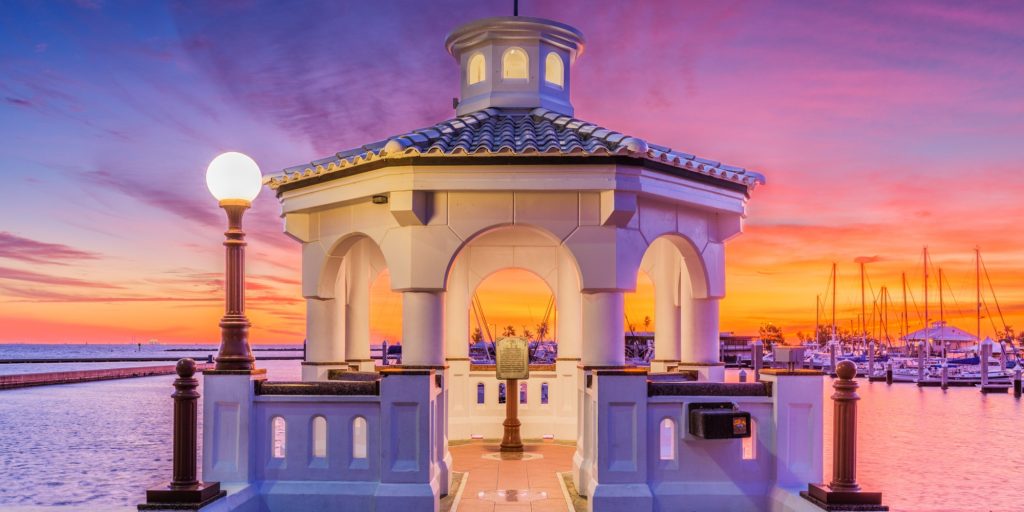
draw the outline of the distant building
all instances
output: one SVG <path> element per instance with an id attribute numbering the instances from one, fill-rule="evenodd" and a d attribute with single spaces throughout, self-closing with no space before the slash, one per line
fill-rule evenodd
<path id="1" fill-rule="evenodd" d="M 742 359 L 749 359 L 750 355 L 750 345 L 759 337 L 750 335 L 737 335 L 732 332 L 721 332 L 720 336 L 722 360 L 727 363 L 732 363 Z"/>
<path id="2" fill-rule="evenodd" d="M 944 322 L 935 321 L 927 328 L 908 333 L 904 338 L 905 341 L 915 345 L 919 342 L 926 341 L 935 349 L 941 350 L 943 345 L 947 345 L 949 349 L 959 351 L 977 343 L 978 338 L 968 332 Z"/>

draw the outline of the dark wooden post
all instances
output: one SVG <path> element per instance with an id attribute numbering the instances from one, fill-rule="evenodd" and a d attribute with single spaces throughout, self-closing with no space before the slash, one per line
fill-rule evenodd
<path id="1" fill-rule="evenodd" d="M 175 392 L 170 396 L 174 399 L 173 430 L 173 459 L 172 480 L 167 484 L 147 490 L 147 503 L 139 505 L 140 510 L 156 509 L 166 504 L 201 506 L 227 493 L 220 490 L 219 482 L 200 482 L 197 478 L 197 401 L 200 395 L 197 391 L 198 381 L 194 376 L 197 364 L 190 357 L 178 361 L 176 368 L 178 377 L 174 382 Z"/>
<path id="2" fill-rule="evenodd" d="M 503 423 L 504 430 L 502 442 L 500 446 L 500 452 L 521 452 L 524 450 L 520 435 L 520 429 L 521 423 L 518 417 L 518 410 L 519 392 L 517 379 L 508 379 L 506 386 L 506 418 Z"/>
<path id="3" fill-rule="evenodd" d="M 171 395 L 174 400 L 173 425 L 173 470 L 171 488 L 186 488 L 197 484 L 196 468 L 197 458 L 197 401 L 200 395 L 197 390 L 198 381 L 194 376 L 196 368 L 195 362 L 188 357 L 179 361 L 176 367 L 178 378 L 174 381 L 175 392 Z"/>
<path id="4" fill-rule="evenodd" d="M 878 505 L 877 510 L 887 510 L 881 503 L 881 492 L 863 492 L 856 479 L 856 444 L 857 402 L 860 398 L 856 392 L 859 386 L 855 379 L 857 370 L 855 364 L 847 359 L 838 363 L 835 368 L 837 379 L 832 383 L 835 391 L 831 398 L 834 402 L 833 431 L 833 479 L 827 486 L 823 484 L 810 484 L 807 493 L 815 501 L 829 505 Z"/>
<path id="5" fill-rule="evenodd" d="M 244 262 L 245 234 L 242 228 L 242 218 L 245 211 L 250 205 L 250 201 L 238 200 L 224 200 L 219 203 L 228 215 L 228 229 L 225 233 L 226 260 L 225 281 L 225 313 L 220 322 L 222 337 L 220 348 L 216 361 L 216 370 L 249 371 L 254 370 L 254 359 L 247 339 L 250 323 L 245 314 L 245 269 Z"/>

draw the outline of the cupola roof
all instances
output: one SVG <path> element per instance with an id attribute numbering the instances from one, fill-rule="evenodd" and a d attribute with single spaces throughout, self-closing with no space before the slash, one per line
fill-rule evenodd
<path id="1" fill-rule="evenodd" d="M 446 37 L 446 47 L 460 64 L 461 94 L 455 118 L 338 153 L 310 163 L 294 166 L 264 179 L 266 184 L 279 194 L 290 190 L 391 165 L 415 165 L 562 164 L 603 164 L 611 162 L 645 167 L 689 179 L 746 192 L 766 181 L 762 174 L 679 151 L 575 118 L 569 98 L 570 66 L 584 50 L 583 34 L 571 26 L 540 18 L 498 17 L 469 22 L 453 31 Z"/>
<path id="2" fill-rule="evenodd" d="M 765 177 L 757 172 L 707 159 L 653 143 L 543 108 L 536 108 L 526 114 L 516 111 L 489 108 L 345 151 L 319 160 L 285 169 L 282 173 L 265 178 L 266 183 L 278 192 L 339 178 L 414 159 L 418 165 L 445 164 L 464 161 L 465 165 L 478 165 L 487 163 L 486 159 L 500 158 L 504 164 L 509 157 L 522 164 L 550 164 L 553 157 L 563 164 L 602 163 L 609 159 L 625 163 L 639 164 L 683 177 L 720 185 L 729 184 L 734 188 L 753 189 L 756 185 L 765 183 Z"/>

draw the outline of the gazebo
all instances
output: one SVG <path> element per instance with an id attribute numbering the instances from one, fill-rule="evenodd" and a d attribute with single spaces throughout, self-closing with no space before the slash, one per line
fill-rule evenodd
<path id="1" fill-rule="evenodd" d="M 524 269 L 542 278 L 556 299 L 558 355 L 554 365 L 531 372 L 527 393 L 539 397 L 520 410 L 524 438 L 547 436 L 577 442 L 572 479 L 592 510 L 676 510 L 677 505 L 733 510 L 792 509 L 807 505 L 796 490 L 821 479 L 821 373 L 762 373 L 764 382 L 726 385 L 719 355 L 719 302 L 725 295 L 725 242 L 741 233 L 750 193 L 766 179 L 759 173 L 694 155 L 576 118 L 570 96 L 572 65 L 585 51 L 583 34 L 566 24 L 536 18 L 500 17 L 470 22 L 449 34 L 444 45 L 458 64 L 461 91 L 454 117 L 283 170 L 265 181 L 280 199 L 285 232 L 302 245 L 302 292 L 307 304 L 307 349 L 300 382 L 279 386 L 253 376 L 209 375 L 204 403 L 204 477 L 234 484 L 240 510 L 257 500 L 262 510 L 283 510 L 295 505 L 372 507 L 376 510 L 436 510 L 439 496 L 451 493 L 449 439 L 490 438 L 500 431 L 502 414 L 493 369 L 476 367 L 469 359 L 470 298 L 484 278 L 505 268 Z M 655 287 L 654 359 L 649 372 L 667 375 L 650 381 L 647 370 L 627 366 L 624 351 L 624 295 L 635 288 L 640 269 L 650 275 Z M 387 268 L 392 289 L 402 295 L 400 366 L 379 367 L 370 359 L 370 284 Z M 726 439 L 709 441 L 687 429 L 691 411 L 708 403 L 748 415 Z"/>

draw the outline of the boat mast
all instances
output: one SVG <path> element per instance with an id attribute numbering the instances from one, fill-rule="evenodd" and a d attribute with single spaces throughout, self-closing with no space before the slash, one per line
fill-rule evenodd
<path id="1" fill-rule="evenodd" d="M 939 266 L 938 271 L 939 297 L 940 301 L 940 330 L 939 334 L 940 340 L 939 340 L 942 345 L 942 352 L 944 358 L 945 356 L 945 343 L 942 338 L 944 331 L 944 310 L 943 287 L 943 275 L 942 268 Z"/>
<path id="2" fill-rule="evenodd" d="M 925 332 L 924 336 L 926 344 L 926 355 L 930 356 L 931 352 L 930 330 L 928 302 L 928 260 L 927 245 L 923 249 L 924 275 L 924 312 Z"/>
<path id="3" fill-rule="evenodd" d="M 820 330 L 819 326 L 820 324 L 820 317 L 821 301 L 820 294 L 816 295 L 815 330 L 815 345 L 820 346 L 819 334 Z"/>
<path id="4" fill-rule="evenodd" d="M 975 248 L 976 262 L 976 330 L 979 347 L 980 349 L 981 337 L 981 297 L 980 274 L 980 249 L 977 245 Z"/>
<path id="5" fill-rule="evenodd" d="M 907 339 L 909 335 L 909 326 L 908 311 L 907 294 L 906 273 L 902 271 L 901 275 L 903 295 L 903 304 L 902 327 L 905 348 L 909 345 L 909 340 Z"/>
<path id="6" fill-rule="evenodd" d="M 881 313 L 879 321 L 879 342 L 884 337 L 887 343 L 889 342 L 888 325 L 888 307 L 887 296 L 888 292 L 887 287 L 883 286 L 881 290 Z"/>
<path id="7" fill-rule="evenodd" d="M 867 343 L 866 319 L 865 286 L 865 263 L 863 259 L 861 259 L 860 264 L 861 297 L 862 299 L 861 326 L 861 333 L 862 347 L 866 347 Z"/>
<path id="8" fill-rule="evenodd" d="M 836 268 L 836 264 L 837 263 L 833 262 L 832 269 L 832 275 L 833 279 L 832 288 L 832 333 L 830 342 L 835 342 L 837 338 L 836 313 L 836 285 L 837 279 Z"/>

